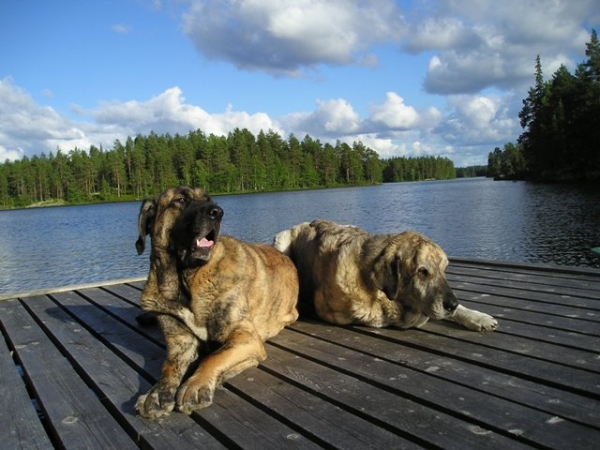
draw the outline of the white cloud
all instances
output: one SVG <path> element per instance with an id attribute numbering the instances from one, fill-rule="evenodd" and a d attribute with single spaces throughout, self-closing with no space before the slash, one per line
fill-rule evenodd
<path id="1" fill-rule="evenodd" d="M 479 38 L 475 32 L 470 27 L 466 27 L 464 23 L 459 19 L 455 17 L 425 17 L 422 21 L 414 23 L 403 47 L 410 52 L 419 52 L 434 49 L 438 50 L 477 45 Z"/>
<path id="2" fill-rule="evenodd" d="M 22 159 L 25 153 L 19 148 L 8 149 L 1 145 L 0 146 L 0 165 L 6 161 L 13 161 Z M 0 138 L 4 137 L 1 133 Z"/>
<path id="3" fill-rule="evenodd" d="M 308 134 L 313 137 L 322 138 L 331 138 L 348 136 L 357 134 L 360 130 L 360 118 L 351 105 L 345 99 L 336 99 L 327 101 L 317 100 L 316 104 L 317 108 L 313 112 L 295 113 L 284 116 L 277 121 L 281 127 L 301 136 Z"/>
<path id="4" fill-rule="evenodd" d="M 259 113 L 251 114 L 241 111 L 234 111 L 230 104 L 225 112 L 211 115 L 210 119 L 212 123 L 214 131 L 210 131 L 216 135 L 224 135 L 236 128 L 247 129 L 256 135 L 262 130 L 264 131 L 271 130 L 282 135 L 284 130 L 265 113 Z M 206 128 L 199 127 L 204 130 Z"/>
<path id="5" fill-rule="evenodd" d="M 208 58 L 228 61 L 240 68 L 247 70 L 261 70 L 274 74 L 297 75 L 304 69 L 323 64 L 337 65 L 356 64 L 372 64 L 376 59 L 367 50 L 374 44 L 381 42 L 398 41 L 405 27 L 401 16 L 394 2 L 390 0 L 367 0 L 350 2 L 346 0 L 281 2 L 276 0 L 192 0 L 188 11 L 183 14 L 183 30 L 200 52 Z"/>
<path id="6" fill-rule="evenodd" d="M 211 114 L 200 107 L 186 103 L 180 87 L 173 87 L 150 99 L 142 102 L 133 100 L 123 102 L 119 101 L 103 102 L 96 109 L 89 111 L 79 110 L 80 114 L 89 116 L 94 118 L 97 124 L 102 125 L 118 124 L 126 134 L 148 133 L 152 131 L 159 133 L 167 132 L 185 134 L 191 130 L 202 129 L 206 134 L 224 135 L 236 128 L 246 128 L 256 134 L 262 129 L 276 129 L 275 125 L 267 115 L 263 113 L 250 114 L 242 111 L 234 111 L 232 105 L 228 105 L 226 110 L 222 113 Z"/>
<path id="7" fill-rule="evenodd" d="M 534 0 L 526 2 L 519 0 L 508 0 L 503 2 L 461 1 L 454 0 L 445 2 L 437 1 L 429 2 L 421 17 L 414 18 L 410 25 L 411 30 L 402 47 L 410 52 L 433 52 L 423 86 L 428 92 L 442 95 L 451 94 L 476 93 L 490 87 L 505 89 L 530 85 L 533 78 L 535 57 L 539 54 L 548 73 L 553 73 L 562 63 L 573 69 L 575 64 L 572 55 L 581 55 L 585 44 L 589 39 L 589 31 L 582 25 L 587 22 L 594 24 L 594 18 L 600 19 L 600 8 L 595 0 L 584 0 L 577 2 L 562 0 Z"/>
<path id="8" fill-rule="evenodd" d="M 434 132 L 446 142 L 458 147 L 481 146 L 487 146 L 489 153 L 494 145 L 501 145 L 500 142 L 505 143 L 514 139 L 521 131 L 519 122 L 517 117 L 512 115 L 510 111 L 511 96 L 500 97 L 494 94 L 487 95 L 460 95 L 448 97 L 448 105 L 452 112 L 438 127 Z"/>
<path id="9" fill-rule="evenodd" d="M 154 97 L 149 100 L 143 102 L 132 100 L 124 102 L 119 101 L 103 102 L 95 109 L 89 112 L 78 110 L 83 114 L 89 114 L 99 123 L 126 123 L 133 127 L 145 130 L 154 127 L 164 128 L 175 125 L 183 130 L 193 129 L 195 125 L 207 120 L 208 114 L 201 108 L 186 104 L 180 88 L 173 87 Z"/>
<path id="10" fill-rule="evenodd" d="M 14 84 L 10 78 L 5 78 L 0 81 L 0 148 L 0 160 L 12 159 L 16 156 L 30 156 L 34 154 L 56 150 L 56 145 L 61 144 L 71 148 L 84 144 L 82 140 L 83 132 L 69 120 L 59 114 L 52 108 L 36 104 L 28 93 Z"/>
<path id="11" fill-rule="evenodd" d="M 371 121 L 376 124 L 380 124 L 385 126 L 390 129 L 397 130 L 408 130 L 416 127 L 419 123 L 419 116 L 415 108 L 408 106 L 404 103 L 404 99 L 394 92 L 388 92 L 386 95 L 386 102 L 382 105 L 373 105 L 371 108 Z"/>

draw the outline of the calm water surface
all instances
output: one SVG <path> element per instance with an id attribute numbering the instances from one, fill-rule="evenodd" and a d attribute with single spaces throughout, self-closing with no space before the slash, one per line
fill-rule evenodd
<path id="1" fill-rule="evenodd" d="M 320 218 L 354 224 L 375 233 L 386 233 L 414 229 L 432 238 L 451 256 L 589 267 L 600 268 L 600 256 L 590 250 L 600 245 L 600 189 L 593 187 L 533 184 L 522 182 L 498 182 L 479 178 L 463 180 L 385 184 L 381 186 L 310 191 L 223 196 L 214 197 L 225 211 L 222 232 L 252 242 L 270 242 L 277 232 L 300 222 Z M 137 216 L 140 202 L 128 203 L 0 211 L 0 293 L 12 293 L 75 284 L 145 276 L 148 269 L 148 253 L 138 257 L 134 245 L 137 235 Z"/>

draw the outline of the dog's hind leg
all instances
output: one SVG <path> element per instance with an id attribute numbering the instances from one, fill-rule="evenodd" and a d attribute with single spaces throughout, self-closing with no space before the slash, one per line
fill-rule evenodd
<path id="1" fill-rule="evenodd" d="M 182 385 L 177 394 L 177 408 L 184 413 L 189 414 L 195 410 L 207 407 L 212 403 L 216 388 L 228 379 L 233 377 L 248 368 L 256 366 L 267 357 L 263 342 L 253 325 L 241 328 L 236 328 L 229 336 L 227 340 L 221 348 L 204 359 L 194 374 Z"/>
<path id="2" fill-rule="evenodd" d="M 137 401 L 135 407 L 141 417 L 153 419 L 168 415 L 175 407 L 175 395 L 190 365 L 198 357 L 199 341 L 183 324 L 173 317 L 162 315 L 157 316 L 167 343 L 167 354 L 161 370 L 161 374 L 157 382 L 147 393 L 140 396 Z"/>

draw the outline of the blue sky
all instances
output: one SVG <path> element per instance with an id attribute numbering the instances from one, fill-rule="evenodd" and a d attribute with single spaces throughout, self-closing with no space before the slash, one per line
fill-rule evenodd
<path id="1" fill-rule="evenodd" d="M 385 158 L 395 156 L 447 156 L 458 166 L 486 164 L 489 151 L 515 140 L 521 132 L 517 115 L 532 83 L 535 58 L 539 53 L 546 77 L 564 63 L 573 73 L 575 65 L 585 59 L 584 50 L 591 30 L 600 26 L 600 3 L 595 0 L 506 0 L 498 3 L 479 0 L 419 1 L 353 0 L 100 0 L 1 0 L 0 11 L 0 161 L 77 148 L 87 150 L 91 144 L 111 149 L 115 140 L 150 132 L 180 134 L 200 128 L 206 133 L 225 134 L 239 126 L 254 132 L 271 129 L 286 137 L 291 133 L 302 139 L 306 133 L 324 142 L 361 141 Z"/>

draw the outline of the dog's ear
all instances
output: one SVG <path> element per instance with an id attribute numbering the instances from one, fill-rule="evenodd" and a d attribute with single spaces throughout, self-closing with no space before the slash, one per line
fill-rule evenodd
<path id="1" fill-rule="evenodd" d="M 204 189 L 196 187 L 197 188 L 193 188 L 195 195 L 197 200 L 202 201 L 208 202 L 212 200 L 210 196 Z"/>
<path id="2" fill-rule="evenodd" d="M 144 252 L 145 248 L 146 237 L 150 232 L 156 212 L 156 201 L 153 199 L 145 199 L 141 206 L 138 218 L 138 228 L 139 236 L 135 244 L 138 254 L 140 255 Z"/>
<path id="3" fill-rule="evenodd" d="M 397 255 L 386 255 L 384 251 L 375 261 L 372 268 L 371 277 L 374 284 L 379 290 L 383 291 L 390 300 L 397 300 L 401 286 L 400 259 Z"/>

